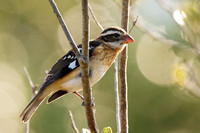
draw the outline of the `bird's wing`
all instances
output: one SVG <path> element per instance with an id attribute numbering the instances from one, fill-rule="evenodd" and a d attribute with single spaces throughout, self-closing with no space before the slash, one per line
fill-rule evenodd
<path id="1" fill-rule="evenodd" d="M 73 51 L 71 49 L 68 53 L 58 60 L 56 64 L 53 66 L 49 72 L 47 77 L 43 85 L 39 91 L 41 92 L 42 91 L 48 86 L 59 79 L 68 74 L 80 66 L 76 57 Z M 101 43 L 97 41 L 90 41 L 89 46 L 89 58 L 91 59 L 94 49 L 100 45 Z M 82 52 L 82 44 L 80 44 L 77 46 L 79 51 Z"/>

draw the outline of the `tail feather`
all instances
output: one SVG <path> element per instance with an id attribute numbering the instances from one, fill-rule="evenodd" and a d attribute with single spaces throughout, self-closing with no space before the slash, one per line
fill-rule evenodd
<path id="1" fill-rule="evenodd" d="M 31 101 L 21 114 L 20 117 L 21 117 L 23 122 L 27 122 L 32 116 L 39 106 L 44 100 L 46 97 L 46 96 L 39 92 Z"/>
<path id="2" fill-rule="evenodd" d="M 67 91 L 60 90 L 56 92 L 52 95 L 51 96 L 48 100 L 47 103 L 48 104 L 54 101 L 68 93 Z"/>

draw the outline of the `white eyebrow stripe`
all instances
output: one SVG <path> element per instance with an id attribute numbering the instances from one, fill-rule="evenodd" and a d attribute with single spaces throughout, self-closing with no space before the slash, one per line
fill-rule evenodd
<path id="1" fill-rule="evenodd" d="M 71 62 L 68 67 L 71 69 L 74 69 L 76 66 L 76 60 L 72 62 Z"/>
<path id="2" fill-rule="evenodd" d="M 105 33 L 101 34 L 101 36 L 104 36 L 117 33 L 120 35 L 123 34 L 121 32 L 117 31 L 108 31 Z"/>

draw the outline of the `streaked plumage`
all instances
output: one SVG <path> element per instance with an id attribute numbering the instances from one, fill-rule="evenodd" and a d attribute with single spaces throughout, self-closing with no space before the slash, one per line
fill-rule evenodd
<path id="1" fill-rule="evenodd" d="M 42 102 L 47 96 L 51 96 L 46 103 L 49 103 L 66 94 L 72 92 L 77 92 L 82 90 L 82 83 L 81 79 L 80 66 L 76 57 L 71 49 L 66 55 L 59 59 L 49 72 L 46 80 L 35 97 L 31 101 L 21 114 L 22 120 L 25 122 L 29 120 L 35 111 Z M 90 63 L 89 61 L 90 81 L 91 85 L 93 85 L 100 80 L 112 64 L 119 53 L 125 46 L 125 43 L 129 43 L 134 41 L 123 29 L 116 27 L 112 27 L 103 31 L 98 38 L 94 40 L 89 42 L 89 57 Z M 82 46 L 81 44 L 77 46 L 81 53 Z"/>

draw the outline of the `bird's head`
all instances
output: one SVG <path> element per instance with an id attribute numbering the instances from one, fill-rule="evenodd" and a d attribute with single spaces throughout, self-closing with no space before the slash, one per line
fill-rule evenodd
<path id="1" fill-rule="evenodd" d="M 99 35 L 98 40 L 102 42 L 109 47 L 113 48 L 111 49 L 116 49 L 120 50 L 124 48 L 122 47 L 126 46 L 124 45 L 132 42 L 134 42 L 134 40 L 131 36 L 126 33 L 126 31 L 121 28 L 117 27 L 111 27 L 106 29 L 100 34 L 100 37 Z"/>

